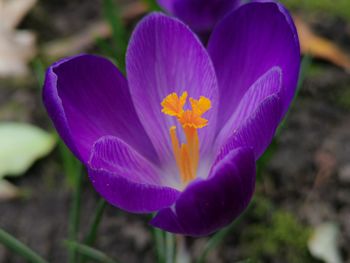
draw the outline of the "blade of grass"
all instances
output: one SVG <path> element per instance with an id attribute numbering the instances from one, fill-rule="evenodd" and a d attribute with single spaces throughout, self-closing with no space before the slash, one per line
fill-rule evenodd
<path id="1" fill-rule="evenodd" d="M 104 210 L 106 206 L 106 202 L 105 200 L 101 198 L 98 203 L 95 213 L 94 218 L 90 227 L 88 234 L 85 239 L 84 244 L 90 246 L 94 245 L 96 239 L 98 228 L 100 224 Z M 85 257 L 87 256 L 82 256 L 80 260 L 81 263 L 85 263 L 87 258 Z"/>
<path id="2" fill-rule="evenodd" d="M 165 255 L 166 263 L 174 263 L 175 249 L 175 236 L 172 234 L 168 232 L 165 232 L 165 247 L 166 251 Z"/>
<path id="3" fill-rule="evenodd" d="M 223 240 L 232 230 L 236 224 L 237 223 L 234 223 L 229 226 L 221 230 L 212 236 L 207 243 L 201 255 L 197 261 L 196 262 L 198 263 L 202 263 L 206 262 L 206 259 L 209 253 L 220 244 Z"/>
<path id="4" fill-rule="evenodd" d="M 301 68 L 299 77 L 298 81 L 297 90 L 296 96 L 297 96 L 304 81 L 312 63 L 312 57 L 309 55 L 305 55 L 302 60 L 301 64 Z"/>
<path id="5" fill-rule="evenodd" d="M 73 166 L 75 170 L 66 171 L 73 174 L 75 174 L 75 186 L 73 195 L 73 199 L 71 205 L 69 214 L 69 218 L 68 235 L 70 240 L 76 240 L 77 238 L 78 233 L 79 229 L 80 213 L 81 199 L 81 194 L 84 174 L 83 171 L 81 163 L 79 166 Z M 77 257 L 76 252 L 74 249 L 70 249 L 69 252 L 68 259 L 69 257 L 69 262 L 74 263 L 78 262 L 77 261 Z M 75 158 L 72 155 L 71 158 Z"/>
<path id="6" fill-rule="evenodd" d="M 164 232 L 161 230 L 157 228 L 153 228 L 153 234 L 156 245 L 156 252 L 158 261 L 156 262 L 161 263 L 165 263 L 165 257 Z"/>
<path id="7" fill-rule="evenodd" d="M 112 31 L 112 35 L 113 45 L 115 45 L 115 53 L 114 57 L 119 68 L 123 72 L 125 72 L 125 55 L 127 47 L 128 39 L 127 32 L 121 18 L 121 12 L 117 5 L 111 0 L 103 0 L 103 9 L 105 18 L 111 26 Z"/>
<path id="8" fill-rule="evenodd" d="M 36 76 L 40 89 L 42 88 L 44 84 L 45 74 L 45 66 L 41 59 L 40 58 L 36 58 L 32 63 L 32 67 Z"/>
<path id="9" fill-rule="evenodd" d="M 205 263 L 208 255 L 211 251 L 220 245 L 223 241 L 239 224 L 244 216 L 249 210 L 252 205 L 250 204 L 248 207 L 235 221 L 225 228 L 224 228 L 216 233 L 209 239 L 200 256 L 197 260 L 196 263 Z"/>
<path id="10" fill-rule="evenodd" d="M 278 148 L 278 146 L 276 138 L 274 138 L 267 149 L 265 151 L 261 157 L 257 160 L 256 165 L 256 180 L 257 182 L 261 182 L 262 179 L 263 181 L 263 175 L 262 173 L 271 159 L 272 159 L 276 152 Z"/>
<path id="11" fill-rule="evenodd" d="M 101 198 L 98 203 L 97 208 L 95 212 L 94 218 L 92 222 L 92 224 L 89 231 L 84 243 L 87 245 L 93 245 L 96 239 L 98 228 L 100 224 L 104 210 L 106 206 L 106 202 L 105 200 Z"/>
<path id="12" fill-rule="evenodd" d="M 176 248 L 175 263 L 191 263 L 192 261 L 191 255 L 189 252 L 186 241 L 186 236 L 182 235 L 176 235 Z"/>
<path id="13" fill-rule="evenodd" d="M 46 263 L 48 262 L 41 257 L 35 252 L 27 246 L 5 231 L 1 229 L 0 230 L 0 243 L 7 247 L 9 249 L 16 253 L 16 255 L 21 256 L 21 257 L 29 262 L 34 263 Z"/>
<path id="14" fill-rule="evenodd" d="M 60 153 L 63 165 L 63 168 L 66 179 L 70 187 L 74 188 L 74 191 L 69 213 L 68 237 L 72 240 L 76 240 L 77 236 L 80 216 L 80 201 L 81 191 L 83 179 L 82 166 L 80 162 L 76 159 L 66 146 L 63 141 L 60 141 L 59 146 Z M 76 253 L 72 248 L 68 252 L 68 262 L 75 263 L 77 262 L 76 257 Z"/>
<path id="15" fill-rule="evenodd" d="M 246 260 L 242 260 L 235 263 L 254 263 L 253 260 L 249 259 L 244 259 Z"/>
<path id="16" fill-rule="evenodd" d="M 60 156 L 62 161 L 64 173 L 66 177 L 67 182 L 70 187 L 75 188 L 77 182 L 76 178 L 77 176 L 77 172 L 81 172 L 81 163 L 75 158 L 67 147 L 61 139 L 59 143 Z"/>
<path id="17" fill-rule="evenodd" d="M 92 260 L 95 262 L 108 263 L 116 263 L 118 262 L 114 260 L 109 257 L 104 253 L 96 249 L 91 247 L 74 241 L 68 240 L 67 241 L 66 239 L 65 244 L 70 250 L 74 250 Z"/>
<path id="18" fill-rule="evenodd" d="M 99 37 L 97 38 L 96 38 L 95 42 L 101 54 L 102 55 L 113 58 L 115 55 L 114 51 L 115 52 L 111 46 L 108 42 L 108 41 Z"/>

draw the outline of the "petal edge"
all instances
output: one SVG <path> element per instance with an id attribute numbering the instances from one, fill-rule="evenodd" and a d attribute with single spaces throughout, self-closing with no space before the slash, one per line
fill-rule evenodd
<path id="1" fill-rule="evenodd" d="M 255 162 L 253 154 L 250 149 L 244 148 L 240 148 L 232 151 L 219 163 L 214 166 L 210 176 L 205 180 L 198 180 L 189 185 L 177 200 L 174 206 L 162 209 L 158 213 L 149 224 L 170 232 L 192 236 L 203 236 L 208 235 L 227 225 L 239 215 L 248 205 L 254 191 L 255 181 Z"/>

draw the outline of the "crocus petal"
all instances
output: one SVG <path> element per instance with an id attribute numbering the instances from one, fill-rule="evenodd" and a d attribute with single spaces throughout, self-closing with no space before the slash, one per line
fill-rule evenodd
<path id="1" fill-rule="evenodd" d="M 232 135 L 225 141 L 220 149 L 215 162 L 219 162 L 230 152 L 235 148 L 244 147 L 249 147 L 253 150 L 256 161 L 262 154 L 271 142 L 280 121 L 282 113 L 282 102 L 278 95 L 271 95 L 262 102 L 257 109 L 238 129 L 233 131 Z"/>
<path id="2" fill-rule="evenodd" d="M 86 163 L 90 155 L 92 145 L 100 137 L 106 135 L 114 135 L 120 137 L 131 145 L 136 149 L 151 159 L 155 159 L 155 153 L 151 144 L 137 116 L 130 97 L 126 80 L 124 77 L 112 63 L 101 57 L 89 55 L 80 55 L 73 57 L 63 59 L 54 64 L 47 70 L 45 83 L 43 90 L 43 99 L 47 110 L 58 132 L 68 146 L 80 160 Z"/>
<path id="3" fill-rule="evenodd" d="M 277 66 L 281 68 L 283 76 L 283 81 L 281 95 L 283 114 L 287 111 L 289 105 L 294 95 L 298 78 L 300 63 L 300 51 L 298 39 L 295 27 L 290 16 L 286 10 L 279 4 L 270 2 L 272 3 L 250 3 L 242 6 L 229 14 L 217 25 L 212 34 L 208 44 L 208 49 L 214 64 L 217 74 L 220 90 L 220 99 L 219 125 L 225 123 L 237 106 L 247 90 L 257 79 L 272 67 Z"/>
<path id="4" fill-rule="evenodd" d="M 170 13 L 179 18 L 194 29 L 194 30 L 203 32 L 211 30 L 220 19 L 226 14 L 238 6 L 240 0 L 158 0 L 159 4 Z"/>
<path id="5" fill-rule="evenodd" d="M 234 150 L 228 154 L 218 163 L 212 169 L 211 174 L 207 180 L 198 180 L 189 185 L 177 200 L 174 206 L 160 210 L 156 216 L 151 222 L 152 225 L 170 232 L 194 236 L 200 236 L 207 235 L 230 223 L 233 220 L 246 208 L 253 194 L 255 183 L 255 163 L 253 154 L 250 149 L 244 148 Z"/>
<path id="6" fill-rule="evenodd" d="M 282 80 L 281 69 L 278 67 L 273 67 L 267 72 L 258 79 L 248 90 L 244 95 L 239 104 L 230 118 L 222 129 L 218 136 L 217 145 L 220 146 L 229 137 L 239 129 L 245 123 L 247 119 L 251 118 L 263 101 L 268 97 L 275 94 L 279 93 L 281 89 Z M 276 119 L 277 122 L 271 123 L 273 128 L 276 126 L 280 119 Z M 261 142 L 263 146 L 266 140 L 270 141 L 270 138 L 267 138 Z M 273 114 L 281 114 L 280 111 Z M 267 123 L 261 123 L 266 127 Z"/>
<path id="7" fill-rule="evenodd" d="M 169 133 L 169 128 L 178 123 L 174 117 L 167 116 L 162 113 L 160 104 L 165 97 L 174 91 L 180 95 L 186 90 L 189 96 L 198 99 L 201 95 L 211 99 L 212 107 L 204 116 L 209 122 L 208 126 L 198 132 L 201 141 L 207 141 L 201 149 L 202 153 L 208 148 L 213 140 L 216 127 L 216 119 L 218 103 L 218 91 L 215 71 L 208 54 L 196 36 L 182 22 L 158 13 L 153 13 L 142 20 L 135 29 L 130 41 L 126 57 L 127 73 L 131 95 L 138 115 L 161 160 L 165 162 L 169 159 L 173 160 L 172 148 Z"/>
<path id="8" fill-rule="evenodd" d="M 89 176 L 91 181 L 97 192 L 101 194 L 109 203 L 122 209 L 131 212 L 152 212 L 173 204 L 179 194 L 177 190 L 163 185 L 161 174 L 154 166 L 131 147 L 119 138 L 110 136 L 106 136 L 99 139 L 94 145 L 88 167 Z"/>

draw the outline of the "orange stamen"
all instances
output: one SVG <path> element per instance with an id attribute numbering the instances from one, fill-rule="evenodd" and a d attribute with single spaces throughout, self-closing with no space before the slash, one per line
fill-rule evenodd
<path id="1" fill-rule="evenodd" d="M 189 98 L 192 110 L 184 110 L 183 107 L 185 106 L 187 98 L 187 92 L 183 92 L 180 98 L 176 93 L 172 93 L 165 97 L 161 104 L 162 108 L 162 112 L 168 115 L 176 117 L 179 122 L 182 126 L 187 142 L 180 145 L 176 132 L 176 126 L 171 126 L 169 131 L 172 144 L 174 157 L 179 170 L 180 177 L 183 183 L 186 184 L 194 179 L 196 176 L 199 164 L 200 154 L 200 144 L 197 129 L 205 127 L 209 121 L 201 116 L 211 108 L 211 102 L 207 97 L 202 96 L 197 100 Z"/>
<path id="2" fill-rule="evenodd" d="M 183 112 L 183 108 L 186 102 L 187 98 L 187 92 L 183 92 L 180 98 L 178 96 L 175 92 L 170 94 L 161 102 L 161 106 L 163 107 L 162 112 L 168 115 L 173 116 L 180 116 Z"/>
<path id="3" fill-rule="evenodd" d="M 189 127 L 199 129 L 197 128 L 202 128 L 206 126 L 208 122 L 208 120 L 203 118 L 198 115 L 193 111 L 189 110 L 186 110 L 178 119 L 180 123 L 181 123 L 183 127 Z"/>

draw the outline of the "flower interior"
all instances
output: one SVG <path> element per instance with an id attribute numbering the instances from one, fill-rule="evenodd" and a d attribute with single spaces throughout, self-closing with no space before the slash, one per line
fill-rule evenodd
<path id="1" fill-rule="evenodd" d="M 169 130 L 172 144 L 174 157 L 176 162 L 182 183 L 186 185 L 196 177 L 200 156 L 200 144 L 198 134 L 198 129 L 205 127 L 209 121 L 201 116 L 211 108 L 211 101 L 202 95 L 198 100 L 191 98 L 189 99 L 191 106 L 191 110 L 188 109 L 184 110 L 188 95 L 188 92 L 183 92 L 180 97 L 174 92 L 165 97 L 161 104 L 163 113 L 170 116 L 176 117 L 178 121 L 181 125 L 186 138 L 186 143 L 180 143 L 176 131 L 176 126 L 171 126 Z"/>

